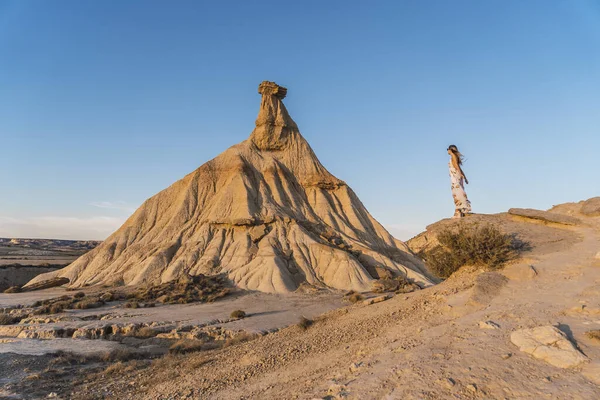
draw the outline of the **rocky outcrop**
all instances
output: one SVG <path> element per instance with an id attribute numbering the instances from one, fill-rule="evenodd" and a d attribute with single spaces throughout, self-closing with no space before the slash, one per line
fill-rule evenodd
<path id="1" fill-rule="evenodd" d="M 569 340 L 565 334 L 554 326 L 542 326 L 537 328 L 519 330 L 512 333 L 511 338 L 512 343 L 519 347 L 520 350 L 559 368 L 571 368 L 588 361 L 588 358 L 581 353 Z"/>
<path id="2" fill-rule="evenodd" d="M 51 277 L 48 279 L 40 279 L 32 283 L 30 282 L 27 286 L 22 288 L 22 292 L 26 292 L 51 288 L 60 286 L 68 284 L 71 281 L 67 278 L 63 277 Z"/>
<path id="3" fill-rule="evenodd" d="M 581 223 L 581 222 L 578 218 L 566 215 L 551 212 L 532 209 L 515 208 L 511 208 L 508 212 L 509 214 L 514 216 L 526 218 L 539 221 L 545 223 L 550 223 L 566 225 L 577 225 Z"/>
<path id="4" fill-rule="evenodd" d="M 588 216 L 592 217 L 596 216 L 600 216 L 600 197 L 595 197 L 587 200 L 583 202 L 582 203 L 580 212 L 585 215 Z"/>
<path id="5" fill-rule="evenodd" d="M 16 264 L 14 265 L 10 265 L 0 266 L 0 292 L 1 292 L 10 287 L 23 285 L 35 277 L 41 274 L 54 271 L 63 266 L 58 265 L 54 266 L 25 266 Z"/>
<path id="6" fill-rule="evenodd" d="M 382 273 L 406 277 L 423 287 L 430 285 L 431 281 L 421 261 L 412 254 L 405 244 L 393 238 L 369 213 L 349 186 L 328 172 L 319 161 L 281 101 L 288 94 L 286 89 L 272 82 L 260 83 L 261 103 L 255 128 L 247 140 L 230 148 L 171 186 L 149 199 L 113 234 L 99 246 L 60 271 L 36 277 L 29 285 L 54 277 L 70 278 L 71 286 L 159 284 L 190 275 L 223 273 L 240 288 L 277 293 L 294 291 L 302 285 L 361 291 L 369 290 L 372 284 Z"/>

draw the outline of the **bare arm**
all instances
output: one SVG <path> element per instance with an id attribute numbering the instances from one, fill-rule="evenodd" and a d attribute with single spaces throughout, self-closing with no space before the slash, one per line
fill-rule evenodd
<path id="1" fill-rule="evenodd" d="M 466 184 L 469 184 L 469 182 L 461 167 L 459 165 L 459 170 L 464 179 Z"/>
<path id="2" fill-rule="evenodd" d="M 451 161 L 454 167 L 461 175 L 464 179 L 466 184 L 468 184 L 469 183 L 467 178 L 459 164 L 457 156 L 453 154 L 451 157 Z"/>

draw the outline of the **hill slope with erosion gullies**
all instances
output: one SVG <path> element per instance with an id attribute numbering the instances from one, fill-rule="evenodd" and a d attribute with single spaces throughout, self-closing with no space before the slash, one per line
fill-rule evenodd
<path id="1" fill-rule="evenodd" d="M 423 287 L 432 284 L 422 262 L 412 254 L 405 244 L 393 238 L 370 214 L 349 186 L 331 174 L 323 167 L 289 115 L 282 101 L 288 91 L 284 88 L 266 80 L 258 88 L 262 97 L 255 128 L 248 139 L 230 148 L 185 177 L 146 201 L 118 230 L 99 246 L 60 271 L 38 276 L 30 284 L 58 276 L 69 278 L 70 286 L 159 284 L 188 275 L 225 273 L 239 288 L 275 293 L 291 292 L 303 285 L 362 291 L 369 290 L 378 276 L 403 275 Z"/>

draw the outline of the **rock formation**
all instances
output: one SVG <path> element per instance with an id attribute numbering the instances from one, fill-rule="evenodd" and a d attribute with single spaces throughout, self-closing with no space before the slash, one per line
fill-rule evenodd
<path id="1" fill-rule="evenodd" d="M 187 275 L 225 273 L 238 287 L 266 292 L 291 292 L 303 285 L 361 291 L 370 290 L 374 280 L 381 276 L 405 276 L 421 286 L 432 284 L 423 265 L 404 244 L 393 238 L 368 212 L 352 190 L 323 167 L 289 115 L 282 101 L 288 90 L 274 83 L 265 81 L 260 84 L 261 103 L 255 128 L 248 139 L 228 150 L 149 199 L 114 233 L 98 247 L 81 257 L 64 269 L 37 277 L 27 285 L 56 276 L 69 278 L 73 287 L 102 284 L 115 285 L 160 284 Z"/>

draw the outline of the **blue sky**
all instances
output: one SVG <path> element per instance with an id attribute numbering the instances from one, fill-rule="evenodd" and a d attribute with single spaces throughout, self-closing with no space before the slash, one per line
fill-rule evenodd
<path id="1" fill-rule="evenodd" d="M 259 102 L 256 86 L 263 80 L 273 80 L 289 88 L 286 106 L 324 165 L 353 188 L 372 214 L 402 240 L 453 212 L 445 148 L 455 143 L 466 156 L 465 171 L 471 183 L 467 188 L 475 212 L 494 213 L 513 207 L 541 208 L 600 195 L 600 1 L 464 1 L 220 1 L 0 0 L 0 236 L 103 239 L 145 200 L 232 145 L 246 139 L 253 128 Z"/>

